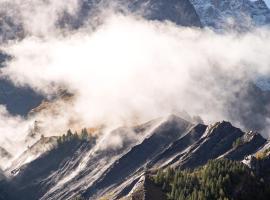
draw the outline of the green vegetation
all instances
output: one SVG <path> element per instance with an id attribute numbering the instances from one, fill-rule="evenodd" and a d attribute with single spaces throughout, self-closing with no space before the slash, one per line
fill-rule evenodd
<path id="1" fill-rule="evenodd" d="M 241 163 L 224 159 L 214 160 L 210 161 L 204 166 L 193 171 L 185 170 L 184 171 L 176 170 L 170 168 L 164 171 L 163 170 L 159 170 L 156 176 L 153 177 L 155 183 L 162 188 L 162 190 L 166 193 L 169 200 L 240 200 L 260 200 L 269 199 L 269 187 L 263 181 L 256 177 L 248 167 Z"/>
<path id="2" fill-rule="evenodd" d="M 269 154 L 270 150 L 270 148 L 266 149 L 263 151 L 258 151 L 260 152 L 256 153 L 256 157 L 258 160 L 262 160 L 266 158 Z"/>
<path id="3" fill-rule="evenodd" d="M 79 195 L 80 196 L 78 196 L 74 198 L 71 199 L 73 200 L 86 200 L 86 199 Z"/>
<path id="4" fill-rule="evenodd" d="M 72 133 L 73 132 L 69 129 L 67 132 L 67 133 L 61 136 L 57 139 L 58 145 L 60 145 L 67 142 L 74 141 L 92 141 L 96 140 L 96 137 L 91 135 L 91 133 L 90 135 L 85 127 L 84 129 L 82 129 L 80 134 L 76 133 L 78 132 Z"/>
<path id="5" fill-rule="evenodd" d="M 233 143 L 233 148 L 236 148 L 244 144 L 243 140 L 241 139 L 243 138 L 237 138 Z"/>

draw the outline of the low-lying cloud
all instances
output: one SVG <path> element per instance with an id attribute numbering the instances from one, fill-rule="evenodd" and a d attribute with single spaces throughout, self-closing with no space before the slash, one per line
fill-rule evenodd
<path id="1" fill-rule="evenodd" d="M 12 24 L 19 26 L 22 32 L 26 35 L 33 35 L 43 37 L 54 34 L 59 33 L 59 29 L 57 29 L 58 22 L 61 16 L 65 13 L 71 15 L 76 15 L 80 4 L 78 0 L 55 1 L 53 0 L 11 0 L 13 1 L 7 0 L 0 0 L 0 16 L 4 19 Z M 5 30 L 6 32 L 5 27 L 1 27 Z"/>
<path id="2" fill-rule="evenodd" d="M 36 115 L 29 117 L 32 123 L 34 119 L 39 117 L 48 129 L 43 129 L 46 135 L 62 134 L 72 124 L 77 124 L 81 127 L 93 127 L 105 124 L 114 127 L 121 125 L 138 123 L 172 113 L 180 113 L 184 110 L 191 116 L 200 116 L 207 123 L 223 120 L 232 120 L 226 108 L 236 93 L 241 92 L 250 81 L 255 81 L 258 77 L 270 75 L 270 31 L 264 27 L 245 33 L 238 33 L 232 32 L 220 34 L 207 29 L 201 29 L 181 27 L 169 22 L 148 21 L 137 16 L 115 13 L 106 17 L 100 25 L 94 28 L 86 25 L 78 30 L 59 34 L 53 31 L 53 26 L 43 28 L 30 23 L 29 25 L 35 33 L 30 33 L 22 40 L 4 45 L 2 49 L 13 57 L 1 71 L 3 77 L 10 79 L 18 85 L 27 85 L 44 94 L 50 96 L 55 93 L 55 84 L 64 87 L 76 95 L 71 103 L 57 103 L 57 117 L 51 112 Z M 15 118 L 16 126 L 4 123 L 3 128 L 3 133 L 12 132 L 25 123 L 28 119 Z M 233 119 L 234 124 L 244 127 L 240 120 Z M 50 32 L 40 37 L 35 27 L 43 33 Z M 270 124 L 265 123 L 265 131 Z"/>

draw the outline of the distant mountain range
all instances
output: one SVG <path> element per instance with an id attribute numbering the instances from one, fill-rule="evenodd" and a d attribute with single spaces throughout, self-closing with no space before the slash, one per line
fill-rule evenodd
<path id="1" fill-rule="evenodd" d="M 88 19 L 97 20 L 96 17 L 101 9 L 108 7 L 114 7 L 117 12 L 131 12 L 142 16 L 147 19 L 154 20 L 167 20 L 183 26 L 208 27 L 219 30 L 229 29 L 240 30 L 245 30 L 255 26 L 269 25 L 270 21 L 270 10 L 263 0 L 180 0 L 135 0 L 131 1 L 123 0 L 80 0 L 77 15 L 73 16 L 66 13 L 59 13 L 59 22 L 57 23 L 59 28 L 69 27 L 75 29 L 81 27 Z M 20 15 L 20 11 L 16 12 L 17 13 L 8 12 L 8 9 L 1 9 L 0 14 L 1 18 L 0 23 L 0 42 L 4 42 L 8 40 L 25 37 L 28 33 L 24 28 L 22 22 L 18 18 Z M 6 7 L 10 6 L 9 2 L 5 2 Z"/>
<path id="2" fill-rule="evenodd" d="M 254 1 L 248 0 L 236 0 L 231 1 L 208 0 L 206 1 L 196 0 L 136 0 L 132 1 L 120 0 L 115 0 L 118 4 L 117 10 L 120 12 L 132 12 L 142 16 L 150 20 L 167 20 L 183 26 L 202 27 L 210 27 L 218 30 L 223 28 L 246 29 L 251 26 L 255 26 L 268 25 L 270 22 L 270 11 L 266 4 L 261 0 Z M 44 98 L 40 94 L 36 94 L 31 88 L 23 87 L 18 87 L 3 78 L 0 78 L 0 104 L 6 105 L 8 111 L 14 114 L 26 115 L 29 111 L 39 105 Z M 77 28 L 83 25 L 85 20 L 99 12 L 99 9 L 111 5 L 111 1 L 101 0 L 103 1 L 93 0 L 82 0 L 80 6 L 77 16 L 59 15 L 59 26 L 62 27 L 70 26 L 74 28 Z M 23 27 L 24 26 L 17 21 L 13 23 L 11 14 L 5 12 L 5 10 L 1 10 L 0 16 L 3 16 L 0 22 L 0 41 L 4 42 L 6 41 L 25 37 L 26 33 L 24 33 Z M 3 52 L 0 52 L 0 68 L 6 59 L 12 59 Z"/>
<path id="3" fill-rule="evenodd" d="M 219 177 L 211 177 L 203 170 L 216 165 L 232 165 L 234 169 L 229 172 L 235 173 L 235 169 L 243 169 L 235 176 L 246 175 L 251 180 L 255 180 L 256 192 L 260 191 L 259 187 L 266 187 L 270 192 L 270 142 L 260 134 L 269 118 L 269 107 L 270 91 L 259 87 L 253 83 L 246 83 L 244 88 L 235 94 L 226 107 L 228 118 L 240 122 L 243 126 L 252 131 L 244 131 L 234 126 L 229 122 L 223 121 L 208 125 L 196 122 L 174 115 L 156 119 L 133 127 L 120 127 L 108 133 L 111 138 L 121 138 L 120 145 L 110 146 L 109 142 L 100 139 L 100 135 L 93 134 L 84 129 L 79 133 L 73 133 L 69 131 L 63 136 L 46 137 L 31 131 L 24 140 L 31 141 L 31 145 L 18 157 L 14 157 L 5 149 L 0 147 L 0 162 L 13 159 L 9 167 L 0 171 L 0 200 L 81 200 L 85 199 L 94 200 L 165 200 L 168 193 L 173 188 L 166 188 L 166 179 L 160 181 L 154 181 L 160 171 L 167 169 L 182 170 L 188 170 L 185 176 L 205 176 L 205 179 L 219 179 Z M 142 16 L 148 20 L 167 20 L 182 26 L 193 27 L 206 27 L 221 31 L 232 28 L 239 31 L 245 31 L 254 26 L 268 26 L 270 22 L 270 11 L 263 0 L 252 1 L 248 0 L 138 0 L 131 1 L 118 0 L 122 6 L 116 8 L 120 12 L 132 12 Z M 30 88 L 17 86 L 2 77 L 0 81 L 0 104 L 5 105 L 11 114 L 27 116 L 49 107 L 51 102 Z M 59 28 L 70 26 L 73 30 L 81 27 L 87 18 L 92 16 L 99 12 L 100 5 L 107 6 L 108 1 L 88 0 L 82 0 L 78 16 L 59 15 Z M 0 40 L 3 44 L 9 40 L 25 38 L 26 33 L 18 21 L 14 22 L 11 16 L 0 13 L 3 17 L 0 21 Z M 245 187 L 243 179 L 232 179 L 240 182 L 233 182 L 238 186 L 228 194 L 230 197 Z M 5 61 L 12 58 L 0 51 L 0 71 Z M 226 178 L 226 174 L 221 174 L 220 182 Z M 191 181 L 187 181 L 183 183 L 191 185 Z M 72 98 L 72 94 L 68 94 L 68 98 Z M 64 93 L 60 92 L 59 97 Z"/>
<path id="4" fill-rule="evenodd" d="M 231 28 L 239 30 L 255 26 L 269 25 L 270 21 L 270 10 L 266 4 L 263 0 L 203 0 L 191 0 L 191 1 L 195 8 L 198 14 L 203 25 L 204 26 L 212 27 L 216 29 L 222 29 Z"/>
<path id="5" fill-rule="evenodd" d="M 28 87 L 21 87 L 15 86 L 12 82 L 8 80 L 3 77 L 0 77 L 0 103 L 1 105 L 5 105 L 7 109 L 10 113 L 15 115 L 18 114 L 23 116 L 27 115 L 29 111 L 40 104 L 44 98 L 42 95 L 38 94 L 32 89 Z M 1 74 L 1 68 L 4 67 L 4 63 L 8 60 L 12 58 L 11 57 L 0 51 L 0 76 Z"/>
<path id="6" fill-rule="evenodd" d="M 147 19 L 154 20 L 167 20 L 183 26 L 208 27 L 217 30 L 227 30 L 235 29 L 233 30 L 243 31 L 253 27 L 268 25 L 270 24 L 270 10 L 263 0 L 184 0 L 136 0 L 132 1 L 120 0 L 113 1 L 122 6 L 116 7 L 118 11 L 126 12 L 126 11 L 141 15 Z M 104 5 L 111 5 L 111 1 L 104 0 L 100 1 L 92 0 L 87 0 L 82 3 L 79 12 L 80 14 L 74 18 L 70 17 L 62 21 L 75 27 L 77 27 L 83 24 L 85 19 L 97 13 L 100 7 L 104 8 Z"/>

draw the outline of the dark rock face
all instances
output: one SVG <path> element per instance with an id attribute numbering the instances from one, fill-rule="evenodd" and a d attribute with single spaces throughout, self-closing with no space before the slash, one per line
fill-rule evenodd
<path id="1" fill-rule="evenodd" d="M 253 156 L 255 155 L 247 156 L 244 161 L 251 169 L 252 169 L 255 174 L 263 179 L 266 183 L 270 183 L 270 155 L 268 154 L 263 157 Z M 258 152 L 260 152 L 259 150 Z M 269 149 L 268 150 L 269 152 Z"/>
<path id="2" fill-rule="evenodd" d="M 7 80 L 3 78 L 0 78 L 0 104 L 5 105 L 8 111 L 12 114 L 17 115 L 17 114 L 22 115 L 26 115 L 30 110 L 39 105 L 44 98 L 42 95 L 38 94 L 30 88 L 28 87 L 21 87 L 15 86 L 12 82 Z M 8 60 L 12 59 L 10 56 L 0 51 L 0 74 L 1 72 L 1 67 L 4 67 L 4 63 Z"/>
<path id="3" fill-rule="evenodd" d="M 37 107 L 41 102 L 45 98 L 35 92 L 31 89 L 27 87 L 18 87 L 13 84 L 9 81 L 4 79 L 0 79 L 0 104 L 5 105 L 7 109 L 11 114 L 17 115 L 27 115 L 29 111 L 30 111 L 35 107 Z"/>
<path id="4" fill-rule="evenodd" d="M 143 15 L 148 19 L 153 20 L 157 20 L 162 21 L 167 20 L 183 26 L 189 26 L 200 27 L 201 23 L 199 18 L 193 6 L 190 2 L 189 0 L 151 0 L 147 2 L 148 1 L 142 0 L 133 1 L 136 3 L 130 3 L 129 7 L 134 8 L 132 9 L 136 11 L 139 7 L 145 11 Z"/>
<path id="5" fill-rule="evenodd" d="M 0 148 L 0 159 L 10 159 L 12 156 L 8 151 L 1 147 Z"/>
<path id="6" fill-rule="evenodd" d="M 212 127 L 210 127 L 207 131 L 207 135 L 193 145 L 189 151 L 182 157 L 180 162 L 177 165 L 182 168 L 194 168 L 205 164 L 208 160 L 217 158 L 218 157 L 226 152 L 232 148 L 233 142 L 244 134 L 240 129 L 234 127 L 228 122 L 220 122 L 222 123 L 218 123 Z"/>
<path id="7" fill-rule="evenodd" d="M 261 147 L 267 148 L 266 141 L 262 136 L 255 132 L 251 132 L 245 133 L 228 122 L 219 122 L 208 126 L 200 124 L 195 125 L 175 115 L 169 117 L 151 121 L 147 123 L 133 127 L 122 127 L 112 131 L 112 135 L 122 135 L 124 141 L 122 147 L 118 149 L 102 149 L 98 143 L 89 143 L 89 141 L 84 141 L 72 140 L 57 148 L 45 153 L 33 161 L 21 167 L 11 180 L 9 184 L 3 184 L 6 193 L 12 196 L 12 200 L 19 199 L 25 200 L 50 199 L 57 199 L 62 200 L 79 195 L 83 196 L 87 199 L 97 199 L 110 193 L 108 199 L 121 199 L 123 196 L 126 199 L 162 199 L 162 193 L 157 191 L 155 186 L 151 184 L 151 180 L 147 179 L 147 174 L 155 173 L 158 168 L 170 167 L 183 169 L 200 167 L 210 160 L 224 157 L 234 160 L 241 160 L 252 154 L 256 154 Z M 265 161 L 255 162 L 256 168 L 261 169 L 267 169 L 268 162 L 265 158 Z M 141 136 L 140 140 L 132 141 L 127 135 L 132 129 L 136 135 Z M 243 141 L 237 146 L 233 145 L 240 139 Z M 73 176 L 69 176 L 79 168 L 82 168 Z M 16 191 L 14 197 L 12 191 Z M 258 173 L 262 171 L 258 169 Z"/>
<path id="8" fill-rule="evenodd" d="M 228 122 L 219 122 L 215 124 L 207 127 L 203 125 L 198 125 L 193 127 L 187 134 L 182 137 L 178 139 L 170 145 L 161 153 L 157 156 L 153 160 L 148 166 L 150 170 L 154 170 L 161 167 L 171 167 L 184 169 L 191 168 L 195 168 L 206 164 L 209 160 L 213 159 L 217 159 L 221 157 L 228 157 L 232 160 L 242 160 L 248 155 L 252 154 L 256 152 L 265 145 L 266 141 L 262 136 L 254 132 L 250 132 L 246 134 L 239 129 L 233 126 Z M 233 147 L 233 143 L 240 138 L 245 142 L 241 145 L 236 148 Z M 136 185 L 132 188 L 136 191 L 137 187 Z M 128 197 L 131 195 L 122 195 Z M 190 143 L 186 142 L 188 141 L 193 141 Z M 118 198 L 123 196 L 119 195 Z M 121 185 L 119 188 L 123 187 Z"/>
<path id="9" fill-rule="evenodd" d="M 265 157 L 264 159 L 258 160 L 257 158 L 256 164 L 258 168 L 258 172 L 260 176 L 264 177 L 266 181 L 270 182 L 270 156 Z"/>
<path id="10" fill-rule="evenodd" d="M 200 21 L 192 4 L 187 0 L 160 0 L 156 1 L 152 0 L 150 2 L 143 0 L 132 1 L 114 0 L 123 7 L 127 7 L 121 11 L 128 9 L 130 12 L 139 13 L 148 20 L 158 20 L 162 21 L 167 20 L 183 26 L 194 26 L 198 27 L 201 26 Z M 8 111 L 13 114 L 25 115 L 32 109 L 38 106 L 44 98 L 28 87 L 20 87 L 14 86 L 11 82 L 4 79 L 0 79 L 0 103 L 6 106 Z M 59 22 L 57 23 L 60 29 L 68 27 L 71 29 L 76 29 L 82 26 L 90 16 L 94 21 L 96 15 L 101 7 L 112 2 L 108 1 L 87 0 L 89 1 L 82 0 L 80 3 L 80 8 L 76 16 L 70 16 L 64 13 L 59 14 Z M 25 36 L 22 25 L 18 20 L 14 21 L 11 16 L 7 16 L 6 13 L 0 13 L 0 16 L 3 15 L 0 21 L 0 43 L 8 41 L 8 40 L 21 39 Z M 0 66 L 9 57 L 0 52 Z"/>
<path id="11" fill-rule="evenodd" d="M 6 13 L 1 13 L 0 11 L 0 44 L 7 41 L 12 40 L 23 37 L 24 33 L 23 34 L 23 29 L 22 25 L 16 22 L 11 16 L 7 16 Z"/>
<path id="12" fill-rule="evenodd" d="M 89 19 L 95 24 L 96 19 L 98 22 L 97 15 L 100 10 L 109 6 L 119 4 L 119 6 L 116 6 L 116 10 L 123 12 L 127 11 L 130 12 L 140 14 L 147 19 L 154 20 L 158 20 L 162 21 L 167 20 L 175 23 L 179 25 L 200 27 L 201 23 L 199 18 L 193 6 L 189 0 L 136 0 L 132 1 L 122 0 L 79 0 L 79 8 L 78 12 L 74 16 L 64 12 L 59 14 L 59 18 L 56 24 L 56 28 L 62 29 L 65 28 L 72 29 L 76 29 L 80 27 Z M 23 24 L 20 20 L 14 19 L 5 12 L 0 13 L 0 17 L 4 16 L 0 21 L 0 43 L 15 39 L 21 39 L 26 36 Z"/>
<path id="13" fill-rule="evenodd" d="M 138 182 L 134 187 L 134 191 L 127 196 L 129 197 L 126 197 L 126 200 L 162 200 L 166 199 L 166 195 L 161 191 L 159 187 L 154 184 L 154 183 L 148 175 L 145 175 L 141 177 L 141 178 Z"/>
<path id="14" fill-rule="evenodd" d="M 141 143 L 135 146 L 128 152 L 123 156 L 112 166 L 108 170 L 105 175 L 94 187 L 90 187 L 85 193 L 84 196 L 89 198 L 94 194 L 96 190 L 100 190 L 103 188 L 105 188 L 114 183 L 118 183 L 141 168 L 149 161 L 150 161 L 167 146 L 174 141 L 174 139 L 179 137 L 186 132 L 191 125 L 190 123 L 176 116 L 172 115 L 164 122 L 154 130 L 152 134 Z"/>
<path id="15" fill-rule="evenodd" d="M 216 1 L 208 0 L 191 0 L 191 1 L 200 17 L 203 25 L 213 27 L 218 29 L 228 28 L 226 27 L 242 30 L 254 26 L 269 25 L 270 21 L 270 11 L 269 9 L 263 0 L 258 0 L 254 1 L 248 0 L 214 0 Z"/>
<path id="16" fill-rule="evenodd" d="M 46 153 L 37 159 L 32 162 L 21 167 L 17 176 L 12 179 L 11 183 L 16 189 L 16 193 L 12 193 L 12 199 L 20 199 L 24 200 L 33 199 L 38 199 L 50 188 L 50 184 L 52 184 L 48 178 L 53 173 L 59 169 L 63 168 L 64 169 L 67 164 L 76 158 L 78 154 L 86 149 L 90 149 L 91 145 L 80 141 L 73 140 L 66 143 Z M 60 173 L 63 173 L 62 177 L 65 172 L 64 170 Z M 62 176 L 59 173 L 58 176 Z M 68 170 L 68 168 L 65 169 Z"/>
<path id="17" fill-rule="evenodd" d="M 205 131 L 207 127 L 206 125 L 199 124 L 194 127 L 184 136 L 174 142 L 160 154 L 157 156 L 155 158 L 149 165 L 149 166 L 154 167 L 160 167 L 164 165 L 165 162 L 166 164 L 165 166 L 167 166 L 179 160 L 179 159 L 184 153 L 183 151 L 193 144 L 199 140 Z M 169 163 L 166 163 L 167 160 L 171 160 L 170 161 Z"/>
<path id="18" fill-rule="evenodd" d="M 243 141 L 243 144 L 239 145 L 239 146 L 234 148 L 224 155 L 224 157 L 233 160 L 238 160 L 240 161 L 244 159 L 246 155 L 254 154 L 254 153 L 258 151 L 260 147 L 261 147 L 265 144 L 267 140 L 263 138 L 260 134 L 256 133 L 248 133 L 243 136 L 244 137 L 251 137 L 247 139 L 249 140 L 247 141 Z M 245 140 L 245 138 L 242 139 Z"/>
<path id="19" fill-rule="evenodd" d="M 8 191 L 7 188 L 8 182 L 3 180 L 0 180 L 0 200 L 11 200 L 11 198 L 7 191 Z"/>
<path id="20" fill-rule="evenodd" d="M 264 91 L 257 86 L 253 83 L 246 83 L 246 87 L 234 94 L 234 98 L 231 98 L 227 106 L 227 113 L 229 117 L 233 120 L 239 121 L 247 130 L 262 131 L 267 125 L 267 120 L 270 116 L 269 112 L 270 106 L 270 101 L 269 103 L 270 95 L 270 91 Z"/>
<path id="21" fill-rule="evenodd" d="M 80 8 L 76 16 L 70 16 L 65 13 L 59 21 L 59 25 L 63 27 L 77 28 L 83 25 L 86 20 L 90 18 L 95 25 L 95 20 L 98 21 L 97 17 L 99 12 L 104 9 L 113 7 L 116 12 L 125 13 L 129 12 L 134 13 L 145 18 L 149 20 L 170 21 L 179 25 L 184 26 L 197 27 L 201 27 L 201 23 L 199 18 L 193 6 L 189 0 L 135 0 L 131 1 L 123 0 L 88 0 L 80 2 Z"/>
<path id="22" fill-rule="evenodd" d="M 8 180 L 4 172 L 4 170 L 3 172 L 1 168 L 0 170 L 0 200 L 12 200 L 10 192 L 10 189 L 14 189 L 14 190 L 12 191 L 16 191 L 15 190 L 13 187 L 13 186 L 9 184 Z"/>

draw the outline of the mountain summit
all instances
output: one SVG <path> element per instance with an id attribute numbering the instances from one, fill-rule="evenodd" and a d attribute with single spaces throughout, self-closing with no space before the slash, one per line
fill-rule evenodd
<path id="1" fill-rule="evenodd" d="M 123 145 L 116 148 L 104 147 L 106 144 L 100 143 L 99 139 L 92 136 L 73 134 L 69 131 L 68 134 L 57 139 L 57 143 L 55 146 L 55 137 L 51 140 L 54 147 L 36 156 L 32 162 L 24 162 L 21 166 L 17 165 L 16 173 L 11 173 L 9 169 L 5 172 L 10 174 L 8 179 L 2 179 L 1 184 L 8 196 L 5 200 L 12 200 L 19 199 L 23 200 L 54 199 L 65 200 L 81 196 L 85 199 L 119 199 L 135 195 L 139 195 L 139 188 L 145 187 L 150 191 L 146 191 L 149 200 L 156 200 L 149 197 L 154 197 L 157 191 L 159 198 L 164 196 L 164 192 L 148 179 L 148 174 L 156 174 L 156 169 L 166 169 L 170 168 L 179 169 L 187 169 L 191 170 L 199 168 L 205 165 L 211 160 L 217 160 L 226 158 L 234 161 L 248 163 L 247 159 L 250 155 L 258 162 L 266 161 L 263 164 L 263 170 L 270 166 L 268 162 L 269 143 L 259 134 L 255 132 L 244 132 L 230 123 L 225 121 L 215 123 L 211 125 L 194 124 L 174 115 L 170 115 L 169 117 L 161 118 L 133 127 L 121 127 L 112 131 L 111 135 L 121 135 L 126 137 L 123 142 Z M 265 172 L 253 164 L 247 164 L 256 173 L 263 173 L 259 176 L 265 177 Z M 134 140 L 128 137 L 129 131 L 133 131 L 136 136 L 141 139 Z M 33 147 L 29 147 L 30 150 L 36 148 L 36 143 Z M 47 138 L 45 142 L 49 143 L 51 139 Z M 25 156 L 21 155 L 19 160 Z M 140 196 L 139 200 L 144 200 Z M 22 154 L 28 154 L 27 151 Z"/>
<path id="2" fill-rule="evenodd" d="M 199 16 L 203 26 L 208 26 L 217 29 L 231 28 L 244 29 L 252 26 L 256 26 L 269 25 L 270 21 L 270 10 L 266 4 L 263 0 L 204 0 L 191 0 L 191 1 L 195 8 Z"/>

